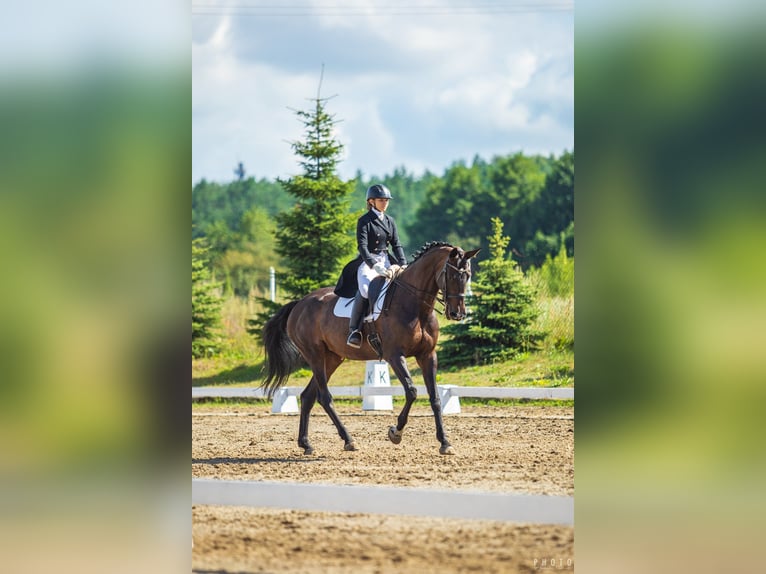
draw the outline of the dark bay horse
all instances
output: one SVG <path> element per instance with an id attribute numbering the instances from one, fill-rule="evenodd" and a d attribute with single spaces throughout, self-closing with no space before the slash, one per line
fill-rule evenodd
<path id="1" fill-rule="evenodd" d="M 375 323 L 375 329 L 380 337 L 383 359 L 387 361 L 404 387 L 406 400 L 396 425 L 389 428 L 388 437 L 394 443 L 399 445 L 412 404 L 418 395 L 404 358 L 414 356 L 421 369 L 434 415 L 441 454 L 454 454 L 443 428 L 440 398 L 436 388 L 437 356 L 435 350 L 440 329 L 434 310 L 438 292 L 443 292 L 445 315 L 450 320 L 462 320 L 466 313 L 464 301 L 466 287 L 471 274 L 470 261 L 480 250 L 467 251 L 439 241 L 425 244 L 415 255 L 413 262 L 395 278 L 389 290 L 388 309 L 383 311 Z M 345 444 L 345 450 L 356 450 L 354 442 L 336 413 L 328 386 L 328 379 L 345 359 L 366 361 L 377 359 L 377 354 L 366 339 L 358 350 L 347 345 L 348 319 L 335 316 L 333 310 L 338 299 L 331 286 L 316 290 L 302 299 L 283 306 L 264 326 L 263 339 L 266 355 L 266 377 L 261 386 L 271 396 L 305 360 L 311 368 L 313 376 L 302 392 L 298 443 L 306 455 L 314 453 L 308 438 L 309 416 L 315 402 L 319 402 L 332 420 Z"/>

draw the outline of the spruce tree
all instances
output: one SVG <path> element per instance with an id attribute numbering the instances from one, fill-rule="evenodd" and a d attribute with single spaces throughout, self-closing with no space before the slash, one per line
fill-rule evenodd
<path id="1" fill-rule="evenodd" d="M 192 357 L 197 358 L 217 354 L 220 349 L 220 344 L 217 330 L 220 324 L 220 316 L 221 302 L 220 298 L 215 292 L 218 285 L 211 280 L 211 273 L 208 265 L 207 252 L 203 239 L 193 239 L 192 244 Z"/>
<path id="2" fill-rule="evenodd" d="M 534 290 L 524 279 L 523 273 L 515 262 L 508 257 L 507 250 L 510 238 L 502 235 L 503 223 L 499 218 L 492 218 L 493 233 L 489 238 L 490 258 L 482 262 L 472 286 L 473 295 L 467 297 L 466 304 L 470 312 L 469 318 L 464 322 L 447 325 L 443 330 L 449 337 L 440 344 L 439 362 L 445 365 L 474 365 L 509 359 L 519 352 L 532 348 L 542 339 L 543 333 L 534 330 L 532 326 L 537 316 Z"/>
<path id="3" fill-rule="evenodd" d="M 358 214 L 349 213 L 350 194 L 354 192 L 354 179 L 346 182 L 339 179 L 335 172 L 343 147 L 333 136 L 334 117 L 326 111 L 326 100 L 316 96 L 312 110 L 295 112 L 305 127 L 305 139 L 290 144 L 304 170 L 301 175 L 279 182 L 290 195 L 297 199 L 293 209 L 277 215 L 276 250 L 282 256 L 287 272 L 280 280 L 280 287 L 293 299 L 302 297 L 317 288 L 334 284 L 342 267 L 352 257 L 355 247 L 353 233 Z"/>

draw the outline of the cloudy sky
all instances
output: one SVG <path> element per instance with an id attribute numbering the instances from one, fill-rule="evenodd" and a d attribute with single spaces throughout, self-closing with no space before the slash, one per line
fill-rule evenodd
<path id="1" fill-rule="evenodd" d="M 366 175 L 386 175 L 400 165 L 419 176 L 426 168 L 439 175 L 456 160 L 470 161 L 477 154 L 486 159 L 515 152 L 557 154 L 574 147 L 573 90 L 574 25 L 573 2 L 565 0 L 325 0 L 192 0 L 193 132 L 192 180 L 228 181 L 234 178 L 233 169 L 242 160 L 248 175 L 258 178 L 290 177 L 301 172 L 288 142 L 303 138 L 303 127 L 293 110 L 309 108 L 321 82 L 321 97 L 331 97 L 326 108 L 337 119 L 337 138 L 345 147 L 339 174 L 350 179 L 359 169 Z"/>

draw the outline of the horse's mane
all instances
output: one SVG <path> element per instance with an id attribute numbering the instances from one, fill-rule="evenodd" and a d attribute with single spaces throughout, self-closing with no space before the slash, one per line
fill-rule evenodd
<path id="1" fill-rule="evenodd" d="M 417 260 L 427 252 L 432 249 L 439 247 L 445 246 L 450 247 L 455 247 L 448 242 L 440 241 L 433 241 L 431 242 L 426 242 L 413 256 L 413 262 Z"/>

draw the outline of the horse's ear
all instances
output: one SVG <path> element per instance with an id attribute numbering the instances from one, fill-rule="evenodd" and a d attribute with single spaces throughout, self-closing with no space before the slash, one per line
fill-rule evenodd
<path id="1" fill-rule="evenodd" d="M 480 252 L 480 248 L 474 250 L 472 250 L 465 253 L 464 259 L 467 260 L 473 258 Z"/>
<path id="2" fill-rule="evenodd" d="M 460 250 L 456 247 L 454 247 L 450 253 L 449 258 L 452 259 L 453 259 L 459 256 L 460 252 Z"/>

